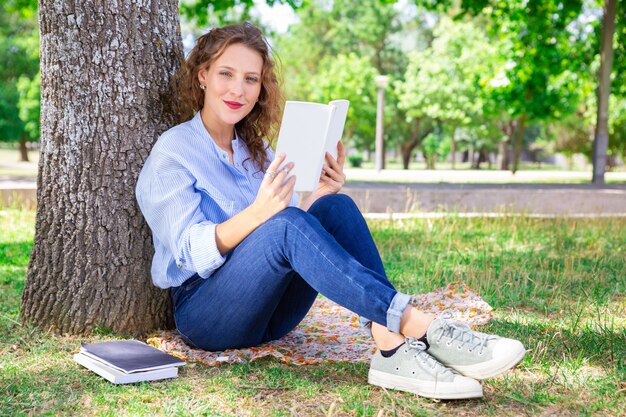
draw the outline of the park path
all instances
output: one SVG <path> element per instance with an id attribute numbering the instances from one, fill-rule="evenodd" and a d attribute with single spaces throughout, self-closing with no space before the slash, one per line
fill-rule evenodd
<path id="1" fill-rule="evenodd" d="M 346 183 L 343 192 L 352 197 L 363 213 L 432 213 L 445 212 L 464 213 L 522 213 L 538 215 L 553 215 L 566 216 L 593 215 L 626 216 L 626 183 L 595 186 L 588 184 L 492 183 L 475 183 L 476 176 L 468 179 L 468 174 L 453 171 L 455 178 L 461 178 L 464 174 L 470 183 L 395 182 L 357 181 Z M 36 182 L 34 178 L 0 177 L 0 197 L 2 206 L 18 205 L 31 208 L 35 207 L 36 193 Z M 414 171 L 413 175 L 423 175 L 419 178 L 423 180 L 424 171 Z M 390 175 L 384 171 L 384 175 Z"/>
<path id="2" fill-rule="evenodd" d="M 437 184 L 352 182 L 345 187 L 344 192 L 352 197 L 364 213 L 414 213 L 429 212 L 482 213 L 519 213 L 574 216 L 592 214 L 615 215 L 626 216 L 626 184 L 607 185 L 600 187 L 584 184 L 451 184 L 447 183 Z"/>

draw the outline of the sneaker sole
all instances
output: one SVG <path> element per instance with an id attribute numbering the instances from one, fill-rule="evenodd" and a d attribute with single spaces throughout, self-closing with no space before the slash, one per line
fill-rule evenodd
<path id="1" fill-rule="evenodd" d="M 505 362 L 498 363 L 498 360 L 493 359 L 489 362 L 473 365 L 461 366 L 445 365 L 461 373 L 461 374 L 474 379 L 481 380 L 497 376 L 507 371 L 515 366 L 524 358 L 526 352 L 523 348 L 517 352 L 515 356 Z"/>
<path id="2" fill-rule="evenodd" d="M 411 378 L 404 377 L 370 369 L 368 376 L 368 381 L 370 384 L 390 389 L 399 390 L 410 392 L 426 398 L 441 399 L 458 399 L 483 398 L 482 386 L 479 383 L 477 387 L 462 387 L 459 382 L 438 382 L 433 390 L 432 383 L 424 382 L 421 383 Z"/>

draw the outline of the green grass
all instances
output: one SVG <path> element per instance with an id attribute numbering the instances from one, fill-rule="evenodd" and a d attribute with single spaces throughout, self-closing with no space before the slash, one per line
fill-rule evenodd
<path id="1" fill-rule="evenodd" d="M 462 280 L 481 293 L 495 308 L 495 318 L 483 329 L 521 339 L 530 351 L 517 369 L 484 383 L 484 400 L 438 402 L 366 385 L 367 365 L 358 364 L 291 367 L 272 359 L 241 365 L 226 365 L 215 369 L 192 363 L 181 370 L 179 379 L 115 387 L 75 364 L 70 356 L 78 350 L 79 342 L 109 339 L 115 335 L 82 338 L 50 334 L 19 322 L 20 299 L 34 232 L 34 212 L 4 209 L 0 214 L 0 402 L 0 415 L 82 415 L 105 416 L 142 415 L 217 415 L 301 416 L 322 415 L 391 416 L 470 415 L 474 416 L 527 415 L 626 415 L 626 219 L 605 219 L 457 218 L 370 222 L 391 279 L 404 292 L 427 292 L 452 280 Z"/>

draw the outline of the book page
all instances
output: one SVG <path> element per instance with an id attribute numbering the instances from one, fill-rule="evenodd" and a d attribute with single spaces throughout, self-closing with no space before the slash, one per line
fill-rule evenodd
<path id="1" fill-rule="evenodd" d="M 332 114 L 336 107 L 317 103 L 287 101 L 285 107 L 277 144 L 276 153 L 286 152 L 286 157 L 284 165 L 289 162 L 295 162 L 294 168 L 290 173 L 288 178 L 293 175 L 297 177 L 295 191 L 313 191 L 317 186 L 321 172 L 326 144 L 328 128 Z"/>
<path id="2" fill-rule="evenodd" d="M 325 151 L 330 153 L 336 160 L 337 156 L 337 145 L 342 136 L 348 111 L 349 107 L 349 100 L 335 100 L 330 102 L 329 101 L 329 106 L 334 106 L 336 110 L 333 114 L 329 125 L 327 141 L 326 142 Z"/>

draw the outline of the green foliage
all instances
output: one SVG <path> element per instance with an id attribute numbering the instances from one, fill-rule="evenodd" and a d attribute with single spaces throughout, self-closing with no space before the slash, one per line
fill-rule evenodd
<path id="1" fill-rule="evenodd" d="M 196 22 L 198 26 L 217 25 L 222 25 L 239 21 L 252 20 L 250 12 L 254 5 L 254 0 L 181 0 L 179 5 L 181 14 L 188 19 Z M 301 6 L 307 0 L 264 0 L 270 6 L 277 4 L 286 4 L 295 9 Z"/>
<path id="2" fill-rule="evenodd" d="M 624 162 L 626 159 L 626 96 L 612 96 L 609 107 L 610 113 L 610 131 L 609 154 L 615 156 L 620 156 Z"/>
<path id="3" fill-rule="evenodd" d="M 497 52 L 501 66 L 489 86 L 491 99 L 486 102 L 493 119 L 500 118 L 504 125 L 514 118 L 531 123 L 565 118 L 577 111 L 583 98 L 580 93 L 593 58 L 597 52 L 591 46 L 597 38 L 589 36 L 588 26 L 580 20 L 583 12 L 583 0 L 514 0 L 510 1 L 488 0 L 460 0 L 460 8 L 454 12 L 458 17 L 470 15 L 487 19 L 491 37 L 498 43 Z M 448 1 L 420 1 L 415 2 L 437 10 L 449 10 L 454 6 Z"/>
<path id="4" fill-rule="evenodd" d="M 311 79 L 308 85 L 310 100 L 325 103 L 335 99 L 346 99 L 350 101 L 350 106 L 344 132 L 344 138 L 354 141 L 352 144 L 362 147 L 369 143 L 374 136 L 375 126 L 370 122 L 376 118 L 376 88 L 374 79 L 377 74 L 367 57 L 358 57 L 354 52 L 326 58 L 320 63 L 319 70 Z"/>
<path id="5" fill-rule="evenodd" d="M 38 139 L 39 135 L 30 133 L 35 128 L 32 124 L 28 125 L 31 130 L 27 134 L 25 122 L 20 118 L 19 103 L 21 94 L 18 85 L 20 77 L 35 79 L 39 69 L 39 43 L 36 14 L 32 14 L 31 3 L 22 1 L 11 1 L 0 6 L 0 141 L 17 141 L 29 136 L 31 140 Z M 32 103 L 28 106 L 33 107 Z"/>
<path id="6" fill-rule="evenodd" d="M 19 111 L 19 118 L 24 124 L 24 130 L 30 139 L 38 142 L 40 134 L 40 73 L 37 73 L 31 80 L 26 76 L 21 76 L 18 81 L 17 88 L 19 95 L 18 105 Z"/>
<path id="7" fill-rule="evenodd" d="M 403 82 L 396 83 L 395 87 L 399 96 L 399 106 L 407 111 L 407 115 L 411 120 L 426 117 L 455 125 L 467 125 L 480 116 L 483 108 L 482 89 L 495 75 L 496 61 L 496 50 L 486 35 L 471 22 L 453 22 L 443 15 L 434 31 L 434 39 L 430 48 L 423 51 L 411 53 Z"/>
<path id="8" fill-rule="evenodd" d="M 22 121 L 19 117 L 19 113 L 17 110 L 17 104 L 19 100 L 19 97 L 15 83 L 5 82 L 0 82 L 0 141 L 8 141 L 13 142 L 19 140 L 24 132 L 24 126 Z"/>
<path id="9" fill-rule="evenodd" d="M 351 145 L 361 149 L 372 149 L 375 135 L 376 100 L 376 86 L 373 78 L 378 74 L 386 74 L 393 80 L 402 79 L 407 60 L 404 48 L 423 44 L 424 36 L 420 22 L 404 16 L 394 6 L 393 2 L 378 0 L 335 0 L 330 5 L 317 0 L 296 10 L 301 22 L 290 27 L 289 32 L 277 38 L 276 48 L 282 58 L 288 98 L 326 102 L 331 99 L 344 98 L 351 100 L 351 108 L 344 136 L 351 137 Z M 397 97 L 392 88 L 388 88 L 385 95 L 385 139 L 388 148 L 410 138 L 412 125 L 406 121 L 405 112 L 397 107 Z"/>
<path id="10" fill-rule="evenodd" d="M 354 155 L 349 155 L 348 158 L 349 163 L 352 168 L 360 168 L 363 162 L 363 157 L 359 154 L 352 154 Z"/>

